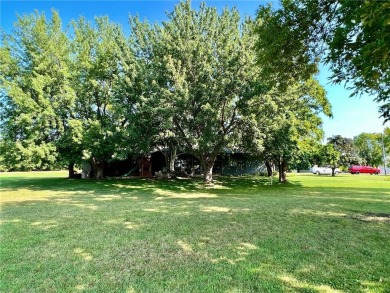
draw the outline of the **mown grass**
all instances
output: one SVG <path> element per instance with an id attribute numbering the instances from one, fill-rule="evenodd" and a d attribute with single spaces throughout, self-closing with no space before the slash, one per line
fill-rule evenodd
<path id="1" fill-rule="evenodd" d="M 337 177 L 306 175 L 291 176 L 288 185 L 270 185 L 269 179 L 260 177 L 219 178 L 213 187 L 205 186 L 198 180 L 179 179 L 170 181 L 143 180 L 137 179 L 96 181 L 92 180 L 68 180 L 65 173 L 23 173 L 1 174 L 1 235 L 0 292 L 390 292 L 390 182 L 383 176 L 360 175 L 356 176 L 344 174 Z"/>

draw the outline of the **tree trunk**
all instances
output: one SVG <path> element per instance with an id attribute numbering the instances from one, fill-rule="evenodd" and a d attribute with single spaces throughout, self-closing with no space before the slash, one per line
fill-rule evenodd
<path id="1" fill-rule="evenodd" d="M 267 176 L 270 177 L 273 175 L 272 164 L 270 161 L 265 161 L 265 165 L 267 170 Z"/>
<path id="2" fill-rule="evenodd" d="M 287 166 L 286 162 L 282 159 L 280 159 L 279 164 L 279 182 L 282 183 L 286 183 L 287 181 L 286 170 L 287 172 Z"/>
<path id="3" fill-rule="evenodd" d="M 212 173 L 215 160 L 217 156 L 216 154 L 210 154 L 212 155 L 206 154 L 208 155 L 201 155 L 200 158 L 201 163 L 203 168 L 204 176 L 204 181 L 205 183 L 209 183 L 213 181 Z"/>
<path id="4" fill-rule="evenodd" d="M 97 164 L 96 169 L 96 180 L 100 180 L 104 178 L 104 168 L 103 164 Z"/>
<path id="5" fill-rule="evenodd" d="M 330 168 L 332 169 L 332 176 L 335 176 L 335 167 Z"/>
<path id="6" fill-rule="evenodd" d="M 99 161 L 94 158 L 93 160 L 92 158 L 93 168 L 94 166 L 95 176 L 96 180 L 99 180 L 104 178 L 104 161 Z"/>
<path id="7" fill-rule="evenodd" d="M 70 162 L 68 165 L 68 178 L 73 178 L 74 172 L 74 162 Z"/>
<path id="8" fill-rule="evenodd" d="M 175 147 L 173 148 L 172 149 L 170 153 L 169 162 L 169 170 L 170 172 L 174 172 L 175 170 L 174 165 L 175 167 L 175 160 L 177 152 L 177 148 Z"/>
<path id="9" fill-rule="evenodd" d="M 206 164 L 206 166 L 204 166 L 204 181 L 205 183 L 209 183 L 213 181 L 212 173 L 213 167 L 213 163 L 211 164 Z"/>

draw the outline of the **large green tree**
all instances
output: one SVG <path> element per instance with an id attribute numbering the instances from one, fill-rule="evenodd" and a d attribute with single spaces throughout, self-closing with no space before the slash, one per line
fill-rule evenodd
<path id="1" fill-rule="evenodd" d="M 282 0 L 279 9 L 273 10 L 271 6 L 260 7 L 257 16 L 258 25 L 257 30 L 258 37 L 257 46 L 258 60 L 262 67 L 262 76 L 264 80 L 272 83 L 277 82 L 282 88 L 297 80 L 305 80 L 312 74 L 318 72 L 318 65 L 321 60 L 329 64 L 333 73 L 331 80 L 336 83 L 347 83 L 353 94 L 368 93 L 374 96 L 375 101 L 382 103 L 380 110 L 385 122 L 390 120 L 390 105 L 389 100 L 390 82 L 390 4 L 385 1 L 370 0 L 366 1 L 344 0 L 331 1 L 325 0 Z"/>
<path id="2" fill-rule="evenodd" d="M 340 157 L 339 166 L 344 166 L 342 167 L 346 168 L 350 165 L 354 165 L 359 164 L 361 163 L 361 159 L 359 156 L 357 148 L 356 148 L 352 139 L 343 137 L 340 135 L 333 135 L 332 137 L 328 137 L 328 144 L 331 144 L 335 147 L 333 148 L 339 152 L 340 152 Z"/>
<path id="3" fill-rule="evenodd" d="M 224 9 L 221 14 L 203 3 L 198 10 L 192 9 L 190 1 L 179 3 L 162 25 L 150 25 L 131 17 L 131 38 L 127 39 L 119 26 L 110 22 L 107 17 L 96 18 L 93 24 L 82 18 L 73 22 L 69 39 L 62 30 L 59 15 L 54 12 L 50 23 L 39 13 L 20 19 L 16 36 L 7 36 L 1 49 L 2 121 L 5 130 L 1 138 L 2 148 L 9 149 L 9 157 L 1 158 L 1 165 L 8 161 L 19 169 L 43 168 L 46 160 L 52 164 L 59 159 L 68 162 L 71 175 L 74 162 L 80 162 L 81 157 L 91 162 L 98 178 L 104 176 L 104 166 L 108 161 L 125 158 L 132 152 L 147 153 L 154 149 L 171 149 L 170 160 L 171 166 L 177 149 L 191 153 L 201 161 L 205 181 L 212 181 L 212 171 L 217 155 L 227 148 L 258 155 L 268 146 L 268 153 L 278 157 L 282 175 L 285 171 L 286 163 L 295 157 L 308 136 L 311 140 L 316 136 L 321 122 L 317 115 L 320 110 L 330 114 L 322 88 L 314 80 L 296 81 L 288 85 L 282 92 L 277 85 L 264 85 L 258 81 L 263 69 L 257 65 L 254 47 L 253 22 L 240 20 L 239 11 Z"/>
<path id="4" fill-rule="evenodd" d="M 333 144 L 329 143 L 327 144 L 322 146 L 320 153 L 321 157 L 322 163 L 330 166 L 332 170 L 332 176 L 335 176 L 335 169 L 340 166 L 340 159 L 341 155 L 340 151 L 337 150 Z"/>
<path id="5" fill-rule="evenodd" d="M 1 125 L 2 129 L 1 136 L 2 142 L 3 164 L 9 165 L 7 169 L 20 170 L 45 169 L 53 168 L 58 156 L 56 141 L 65 132 L 67 113 L 74 103 L 75 97 L 74 92 L 69 83 L 70 71 L 70 47 L 69 42 L 62 28 L 61 19 L 56 11 L 52 11 L 52 18 L 48 21 L 43 13 L 36 12 L 30 15 L 19 16 L 12 33 L 8 35 L 2 34 L 3 41 L 0 52 L 0 79 Z"/>
<path id="6" fill-rule="evenodd" d="M 190 0 L 177 5 L 172 13 L 168 14 L 168 20 L 164 22 L 161 27 L 155 27 L 156 41 L 155 46 L 142 52 L 150 58 L 154 65 L 152 69 L 154 78 L 149 81 L 156 92 L 150 92 L 148 96 L 155 117 L 159 117 L 167 130 L 171 131 L 183 149 L 197 157 L 201 162 L 204 174 L 204 181 L 212 181 L 212 170 L 216 158 L 224 147 L 236 147 L 245 128 L 245 135 L 258 145 L 261 140 L 260 129 L 256 127 L 256 120 L 254 116 L 260 115 L 261 109 L 266 107 L 271 101 L 262 98 L 259 94 L 260 88 L 256 82 L 257 71 L 252 48 L 253 41 L 250 32 L 250 23 L 241 24 L 238 10 L 225 10 L 219 15 L 216 9 L 208 7 L 203 3 L 198 10 L 192 10 Z"/>
<path id="7" fill-rule="evenodd" d="M 382 138 L 380 133 L 362 133 L 355 137 L 354 138 L 354 144 L 358 150 L 359 155 L 362 159 L 363 163 L 372 166 L 378 166 L 383 163 L 382 144 Z"/>
<path id="8" fill-rule="evenodd" d="M 77 96 L 71 122 L 77 126 L 72 136 L 80 137 L 83 158 L 90 161 L 94 168 L 97 178 L 103 177 L 105 163 L 112 160 L 125 158 L 132 150 L 129 131 L 133 129 L 131 123 L 135 108 L 137 93 L 136 83 L 138 71 L 132 50 L 120 26 L 109 21 L 108 17 L 95 18 L 94 26 L 83 18 L 73 22 L 74 35 L 72 39 L 72 55 L 73 67 L 72 84 Z"/>
<path id="9" fill-rule="evenodd" d="M 165 68 L 162 64 L 159 58 L 164 55 L 161 49 L 158 45 L 161 34 L 161 28 L 156 25 L 152 27 L 146 20 L 141 22 L 137 16 L 130 18 L 130 26 L 131 30 L 130 41 L 130 45 L 134 53 L 139 73 L 138 75 L 140 80 L 138 90 L 139 99 L 137 101 L 136 110 L 132 115 L 132 127 L 128 133 L 133 137 L 135 152 L 143 154 L 148 154 L 152 151 L 160 151 L 164 154 L 167 166 L 169 171 L 174 171 L 174 164 L 178 149 L 181 145 L 175 131 L 175 127 L 169 114 L 171 110 L 165 105 L 165 101 L 162 99 L 161 88 L 166 86 L 164 77 L 165 75 Z"/>
<path id="10" fill-rule="evenodd" d="M 286 173 L 289 165 L 295 163 L 305 160 L 307 162 L 306 154 L 312 151 L 312 148 L 316 146 L 316 142 L 322 138 L 323 132 L 321 129 L 322 121 L 319 116 L 320 112 L 331 117 L 331 107 L 329 102 L 326 97 L 326 92 L 318 82 L 314 79 L 310 79 L 306 82 L 297 84 L 291 87 L 284 93 L 275 94 L 273 98 L 281 104 L 276 110 L 272 118 L 273 122 L 272 127 L 268 127 L 267 138 L 264 143 L 264 149 L 263 153 L 266 161 L 271 162 L 278 166 L 279 176 L 279 182 L 283 183 L 287 181 Z"/>

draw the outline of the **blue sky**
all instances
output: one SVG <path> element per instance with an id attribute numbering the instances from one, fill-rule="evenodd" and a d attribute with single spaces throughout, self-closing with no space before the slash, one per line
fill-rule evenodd
<path id="1" fill-rule="evenodd" d="M 70 20 L 83 16 L 91 20 L 95 16 L 108 15 L 111 20 L 122 25 L 125 32 L 129 32 L 128 21 L 128 16 L 138 14 L 142 20 L 146 18 L 150 23 L 159 22 L 166 19 L 166 12 L 172 11 L 174 6 L 179 2 L 175 0 L 167 1 L 134 1 L 130 0 L 112 1 L 96 1 L 90 0 L 78 1 L 74 0 L 62 1 L 34 1 L 30 0 L 20 1 L 0 0 L 0 25 L 6 32 L 10 32 L 17 15 L 29 14 L 35 10 L 44 11 L 48 17 L 52 8 L 58 10 L 65 26 Z M 357 98 L 349 98 L 350 92 L 344 89 L 344 85 L 333 85 L 328 82 L 328 77 L 331 75 L 326 66 L 322 66 L 318 78 L 327 91 L 328 97 L 331 103 L 334 117 L 331 119 L 324 117 L 324 130 L 327 137 L 334 135 L 340 135 L 351 138 L 363 132 L 381 132 L 385 126 L 390 127 L 389 122 L 383 127 L 383 119 L 379 119 L 378 108 L 378 104 L 374 103 L 372 97 L 364 96 Z M 236 1 L 220 0 L 218 1 L 205 1 L 208 6 L 215 6 L 220 10 L 227 6 L 230 7 L 237 7 L 242 16 L 253 16 L 260 5 L 264 5 L 270 2 L 277 6 L 277 1 L 259 1 L 255 0 L 247 1 Z M 198 7 L 201 2 L 192 0 L 192 4 L 194 8 Z"/>

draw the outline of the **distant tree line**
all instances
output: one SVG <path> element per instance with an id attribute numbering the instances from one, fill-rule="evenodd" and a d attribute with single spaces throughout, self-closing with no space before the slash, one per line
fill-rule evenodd
<path id="1" fill-rule="evenodd" d="M 345 171 L 347 170 L 349 165 L 368 165 L 377 167 L 384 164 L 384 159 L 387 166 L 390 166 L 390 128 L 386 127 L 383 133 L 362 133 L 356 136 L 352 139 L 336 135 L 328 138 L 326 145 L 318 144 L 314 151 L 306 153 L 306 157 L 309 160 L 298 161 L 295 167 L 298 169 L 303 169 L 310 164 L 327 165 L 334 169 L 339 167 Z"/>
<path id="2" fill-rule="evenodd" d="M 92 164 L 98 177 L 103 177 L 105 162 L 126 159 L 132 154 L 146 154 L 155 149 L 169 149 L 169 168 L 173 169 L 173 163 L 177 150 L 184 151 L 198 158 L 201 163 L 205 182 L 211 181 L 213 166 L 217 156 L 225 149 L 244 152 L 265 160 L 268 167 L 274 165 L 278 169 L 280 182 L 285 182 L 288 167 L 298 163 L 310 161 L 308 157 L 322 138 L 320 112 L 331 117 L 331 109 L 325 91 L 312 74 L 289 82 L 282 88 L 283 81 L 272 83 L 264 79 L 265 66 L 259 57 L 259 43 L 258 20 L 241 20 L 237 9 L 224 9 L 219 15 L 216 9 L 202 3 L 197 10 L 191 8 L 191 1 L 179 3 L 163 23 L 152 25 L 135 17 L 130 18 L 131 35 L 126 38 L 121 27 L 109 21 L 108 17 L 96 17 L 93 23 L 80 16 L 64 30 L 58 12 L 53 11 L 50 19 L 38 12 L 18 17 L 11 34 L 3 33 L 0 51 L 0 112 L 1 124 L 0 145 L 1 149 L 0 166 L 1 170 L 47 170 L 67 166 L 71 173 L 75 164 L 87 161 Z"/>

